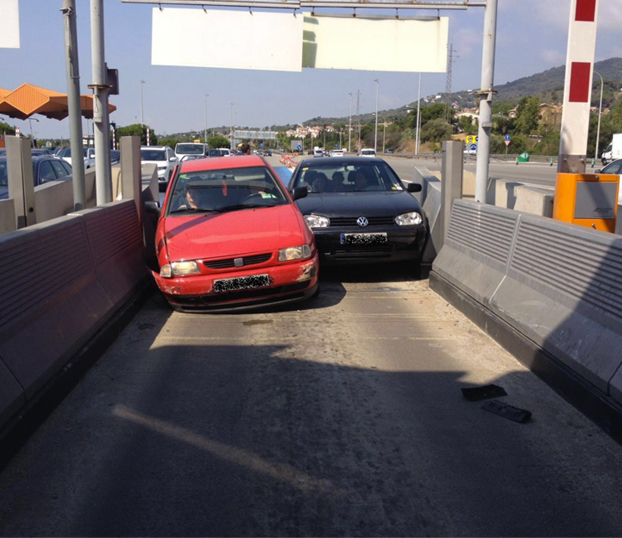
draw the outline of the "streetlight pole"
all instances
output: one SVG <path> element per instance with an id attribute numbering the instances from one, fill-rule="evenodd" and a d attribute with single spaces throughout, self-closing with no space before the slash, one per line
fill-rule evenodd
<path id="1" fill-rule="evenodd" d="M 140 97 L 141 117 L 141 126 L 144 126 L 144 122 L 143 105 L 143 86 L 146 82 L 142 80 L 140 80 Z"/>
<path id="2" fill-rule="evenodd" d="M 376 117 L 376 123 L 377 125 L 377 121 L 378 117 L 384 118 L 383 119 L 383 138 L 382 153 L 384 153 L 385 149 L 386 126 L 386 117 L 382 115 L 380 115 L 376 113 L 375 115 Z"/>
<path id="3" fill-rule="evenodd" d="M 421 72 L 419 73 L 418 92 L 417 107 L 416 130 L 416 141 L 415 154 L 417 155 L 419 154 L 420 128 L 420 112 L 421 90 Z"/>
<path id="4" fill-rule="evenodd" d="M 230 139 L 231 137 L 230 146 L 231 150 L 233 150 L 233 103 L 231 103 L 230 116 Z"/>
<path id="5" fill-rule="evenodd" d="M 350 100 L 349 118 L 348 145 L 348 151 L 350 154 L 351 150 L 351 134 L 352 128 L 351 129 L 352 110 L 352 102 L 353 94 L 349 92 Z"/>
<path id="6" fill-rule="evenodd" d="M 375 115 L 376 119 L 375 124 L 374 145 L 374 152 L 378 151 L 377 150 L 377 141 L 378 119 L 378 106 L 379 84 L 379 79 L 375 79 L 376 85 L 376 108 Z"/>
<path id="7" fill-rule="evenodd" d="M 39 122 L 39 120 L 35 118 L 28 118 L 30 127 L 31 139 L 31 147 L 35 148 L 34 143 L 34 137 L 32 127 L 32 120 Z"/>
<path id="8" fill-rule="evenodd" d="M 601 118 L 602 105 L 603 93 L 603 78 L 598 72 L 594 71 L 594 73 L 598 75 L 600 79 L 601 83 L 600 96 L 599 107 L 598 120 L 597 133 L 595 149 L 595 153 L 594 162 L 596 163 L 598 157 L 599 141 L 599 137 Z"/>
<path id="9" fill-rule="evenodd" d="M 207 143 L 207 99 L 210 95 L 206 94 L 204 96 L 204 141 L 206 145 Z"/>

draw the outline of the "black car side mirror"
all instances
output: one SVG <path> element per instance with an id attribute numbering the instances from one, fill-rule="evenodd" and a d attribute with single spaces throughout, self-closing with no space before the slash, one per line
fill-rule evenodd
<path id="1" fill-rule="evenodd" d="M 157 201 L 146 201 L 144 204 L 144 208 L 147 213 L 155 214 L 159 215 L 161 211 L 161 207 L 159 202 Z"/>
<path id="2" fill-rule="evenodd" d="M 602 173 L 602 169 L 598 169 L 594 170 L 594 172 L 595 174 Z"/>
<path id="3" fill-rule="evenodd" d="M 422 186 L 421 184 L 413 183 L 409 183 L 407 186 L 407 192 L 412 193 L 418 192 L 422 191 Z"/>
<path id="4" fill-rule="evenodd" d="M 305 197 L 308 195 L 308 191 L 306 187 L 299 187 L 292 190 L 292 197 L 294 201 Z"/>

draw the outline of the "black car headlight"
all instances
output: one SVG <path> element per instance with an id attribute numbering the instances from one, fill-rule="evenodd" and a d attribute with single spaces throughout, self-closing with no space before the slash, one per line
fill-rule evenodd
<path id="1" fill-rule="evenodd" d="M 316 228 L 324 228 L 329 227 L 330 223 L 330 219 L 326 217 L 321 216 L 312 214 L 308 215 L 304 215 L 304 219 L 307 224 L 311 229 Z"/>
<path id="2" fill-rule="evenodd" d="M 419 212 L 410 212 L 397 216 L 395 219 L 395 223 L 400 226 L 419 225 L 423 223 L 423 218 Z"/>

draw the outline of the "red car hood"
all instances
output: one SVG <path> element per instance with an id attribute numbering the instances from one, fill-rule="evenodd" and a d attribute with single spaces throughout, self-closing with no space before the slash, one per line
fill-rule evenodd
<path id="1" fill-rule="evenodd" d="M 275 207 L 234 211 L 226 213 L 206 214 L 187 217 L 166 217 L 164 224 L 164 232 L 169 255 L 171 261 L 194 259 L 222 258 L 235 257 L 256 253 L 271 252 L 283 248 L 301 245 L 307 242 L 303 229 L 304 223 L 298 209 L 292 204 Z"/>

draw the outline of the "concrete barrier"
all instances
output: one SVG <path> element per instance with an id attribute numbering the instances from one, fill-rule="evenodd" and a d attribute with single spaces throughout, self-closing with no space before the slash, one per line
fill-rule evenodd
<path id="1" fill-rule="evenodd" d="M 444 244 L 433 265 L 433 271 L 485 306 L 489 306 L 490 299 L 506 274 L 515 228 L 519 216 L 517 212 L 461 200 L 456 200 L 453 207 L 447 236 Z"/>
<path id="2" fill-rule="evenodd" d="M 592 393 L 622 411 L 622 274 L 622 238 L 614 235 L 510 210 L 464 201 L 455 201 L 448 236 L 430 275 L 430 286 L 459 306 L 469 302 L 487 310 L 480 325 L 492 335 L 508 328 L 527 340 L 563 369 L 579 379 Z"/>
<path id="3" fill-rule="evenodd" d="M 19 407 L 32 398 L 95 334 L 146 282 L 147 274 L 142 259 L 142 235 L 134 202 L 130 200 L 90 209 L 12 232 L 0 236 L 0 321 L 0 426 L 4 425 Z"/>
<path id="4" fill-rule="evenodd" d="M 0 200 L 0 234 L 6 233 L 17 229 L 14 200 L 10 199 L 6 199 L 4 200 Z"/>
<path id="5" fill-rule="evenodd" d="M 441 197 L 441 185 L 440 180 L 425 167 L 415 167 L 413 183 L 418 183 L 422 185 L 422 191 L 412 194 L 419 202 L 427 219 L 429 234 L 422 257 L 422 263 L 427 265 L 431 264 L 440 250 L 442 245 L 440 218 L 442 198 Z"/>

